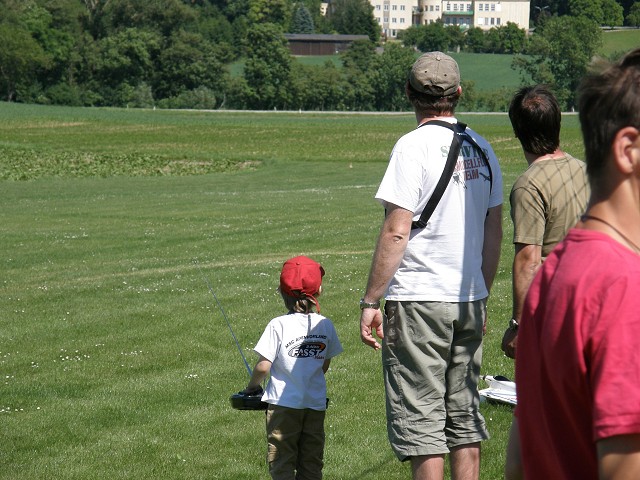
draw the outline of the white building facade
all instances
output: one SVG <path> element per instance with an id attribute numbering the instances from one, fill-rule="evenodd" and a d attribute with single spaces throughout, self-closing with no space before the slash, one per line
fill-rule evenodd
<path id="1" fill-rule="evenodd" d="M 445 25 L 456 25 L 464 29 L 476 27 L 486 30 L 505 25 L 509 22 L 514 23 L 520 28 L 529 29 L 530 0 L 524 0 L 459 0 L 455 1 L 445 0 L 370 0 L 374 9 L 373 14 L 381 27 L 383 35 L 387 38 L 395 38 L 400 30 L 406 29 L 413 25 L 428 24 L 441 20 Z"/>

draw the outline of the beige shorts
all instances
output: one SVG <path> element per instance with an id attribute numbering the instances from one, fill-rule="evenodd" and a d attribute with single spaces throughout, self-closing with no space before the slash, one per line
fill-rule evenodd
<path id="1" fill-rule="evenodd" d="M 486 313 L 486 299 L 461 303 L 434 302 L 405 302 L 389 301 L 385 303 L 384 337 L 382 350 L 389 440 L 397 457 L 403 461 L 415 456 L 445 454 L 453 447 L 475 443 L 489 438 L 484 419 L 479 411 L 478 383 L 482 356 L 483 323 Z"/>

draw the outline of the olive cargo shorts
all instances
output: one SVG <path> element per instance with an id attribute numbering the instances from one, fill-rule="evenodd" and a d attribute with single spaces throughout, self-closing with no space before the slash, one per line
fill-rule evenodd
<path id="1" fill-rule="evenodd" d="M 486 299 L 469 302 L 456 303 L 440 302 L 408 302 L 386 301 L 385 308 L 382 357 L 385 385 L 388 434 L 391 445 L 398 458 L 403 461 L 415 456 L 446 454 L 450 448 L 475 443 L 489 438 L 484 419 L 479 411 L 479 395 L 477 390 L 482 354 L 483 323 L 486 313 Z"/>

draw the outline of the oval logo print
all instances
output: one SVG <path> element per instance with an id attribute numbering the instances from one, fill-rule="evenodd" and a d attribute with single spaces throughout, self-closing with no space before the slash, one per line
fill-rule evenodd
<path id="1" fill-rule="evenodd" d="M 323 342 L 303 342 L 294 346 L 288 351 L 288 355 L 292 357 L 301 358 L 312 358 L 317 357 L 325 350 L 326 346 Z"/>

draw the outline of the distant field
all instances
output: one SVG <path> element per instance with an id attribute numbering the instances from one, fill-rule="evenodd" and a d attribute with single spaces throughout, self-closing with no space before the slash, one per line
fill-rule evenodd
<path id="1" fill-rule="evenodd" d="M 457 53 L 451 55 L 458 61 L 463 79 L 474 81 L 476 91 L 490 91 L 497 90 L 503 87 L 517 87 L 520 83 L 519 73 L 511 69 L 512 55 Z M 329 55 L 327 56 L 296 56 L 295 60 L 305 65 L 324 65 L 328 60 L 341 68 L 342 63 L 339 55 Z M 242 76 L 243 62 L 239 61 L 229 66 L 229 70 L 232 76 Z"/>
<path id="2" fill-rule="evenodd" d="M 640 46 L 640 29 L 636 29 L 632 30 L 621 30 L 605 31 L 603 37 L 603 45 L 600 51 L 601 54 L 607 56 L 615 53 L 624 52 Z"/>

